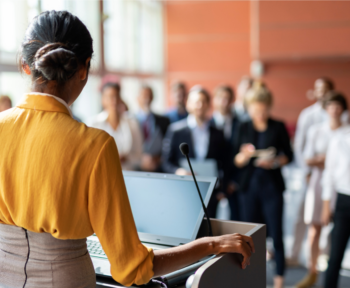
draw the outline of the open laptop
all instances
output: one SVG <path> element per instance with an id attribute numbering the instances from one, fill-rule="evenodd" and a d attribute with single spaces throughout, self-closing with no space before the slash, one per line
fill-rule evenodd
<path id="1" fill-rule="evenodd" d="M 123 171 L 124 178 L 134 219 L 140 240 L 145 246 L 153 248 L 155 250 L 173 247 L 193 241 L 196 237 L 204 216 L 204 212 L 192 176 L 180 176 L 171 174 L 167 174 Z M 110 268 L 110 264 L 96 236 L 89 236 L 87 242 L 89 252 L 97 275 L 111 277 Z M 198 176 L 197 180 L 205 205 L 207 206 L 217 181 L 217 177 L 204 177 Z"/>
<path id="2" fill-rule="evenodd" d="M 190 159 L 191 161 L 191 165 L 196 176 L 205 176 L 218 177 L 218 169 L 216 160 L 212 159 L 196 160 L 198 159 Z M 180 167 L 181 167 L 189 171 L 190 171 L 189 165 L 187 159 L 183 158 L 184 159 L 180 159 L 179 163 Z"/>

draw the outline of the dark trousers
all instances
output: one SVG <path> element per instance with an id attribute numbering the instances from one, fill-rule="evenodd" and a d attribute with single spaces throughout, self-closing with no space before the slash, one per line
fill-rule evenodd
<path id="1" fill-rule="evenodd" d="M 230 208 L 231 214 L 230 220 L 235 221 L 240 221 L 239 203 L 238 192 L 234 192 L 234 193 L 228 196 L 228 200 Z"/>
<path id="2" fill-rule="evenodd" d="M 341 265 L 347 244 L 350 237 L 350 197 L 344 194 L 338 193 L 338 195 L 334 217 L 334 225 L 332 233 L 331 249 L 329 261 L 325 279 L 325 288 L 334 288 L 338 287 L 339 272 L 341 268 Z"/>
<path id="3" fill-rule="evenodd" d="M 280 276 L 284 276 L 285 266 L 285 258 L 283 238 L 282 220 L 284 203 L 283 198 L 283 192 L 278 190 L 274 187 L 274 183 L 264 181 L 262 182 L 257 179 L 253 179 L 257 177 L 252 177 L 248 190 L 240 193 L 241 211 L 241 220 L 248 222 L 252 222 L 266 224 L 267 226 L 267 233 L 273 240 L 275 253 L 276 269 L 276 274 Z"/>

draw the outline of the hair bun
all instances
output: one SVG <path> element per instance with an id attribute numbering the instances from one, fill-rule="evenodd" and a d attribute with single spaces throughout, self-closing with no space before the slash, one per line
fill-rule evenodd
<path id="1" fill-rule="evenodd" d="M 47 80 L 54 80 L 60 83 L 63 83 L 73 76 L 78 69 L 78 60 L 74 52 L 68 50 L 64 44 L 60 43 L 52 43 L 46 45 L 37 51 L 36 55 L 35 53 L 34 69 L 41 73 L 43 77 Z"/>

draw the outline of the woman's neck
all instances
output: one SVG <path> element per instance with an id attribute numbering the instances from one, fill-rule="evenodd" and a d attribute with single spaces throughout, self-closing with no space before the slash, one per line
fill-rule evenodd
<path id="1" fill-rule="evenodd" d="M 330 126 L 331 130 L 335 130 L 337 129 L 342 125 L 341 120 L 342 119 L 331 118 L 330 121 Z"/>
<path id="2" fill-rule="evenodd" d="M 263 132 L 267 130 L 268 124 L 268 122 L 266 121 L 254 121 L 253 119 L 253 125 L 255 130 L 259 132 Z"/>
<path id="3" fill-rule="evenodd" d="M 108 122 L 114 130 L 118 130 L 117 129 L 120 123 L 120 118 L 119 113 L 109 113 L 108 116 L 107 120 Z"/>
<path id="4" fill-rule="evenodd" d="M 53 84 L 51 80 L 47 85 L 43 86 L 44 85 L 39 85 L 33 84 L 32 89 L 31 87 L 31 92 L 34 92 L 48 94 L 55 96 L 61 99 L 67 103 L 69 105 L 71 105 L 70 93 L 67 93 L 65 88 L 63 91 L 59 92 L 57 88 L 57 84 L 54 83 Z"/>

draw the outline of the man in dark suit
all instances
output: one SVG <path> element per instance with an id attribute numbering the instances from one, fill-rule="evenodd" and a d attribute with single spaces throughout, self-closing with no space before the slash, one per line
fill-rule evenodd
<path id="1" fill-rule="evenodd" d="M 221 186 L 223 181 L 225 152 L 225 142 L 223 133 L 211 125 L 207 117 L 210 107 L 210 96 L 207 91 L 200 87 L 198 87 L 190 91 L 187 103 L 187 108 L 189 115 L 187 118 L 171 125 L 163 142 L 163 170 L 168 173 L 175 173 L 179 175 L 187 175 L 191 173 L 180 166 L 180 160 L 185 158 L 179 149 L 179 145 L 184 142 L 188 143 L 190 148 L 189 157 L 198 160 L 213 159 L 216 161 L 219 172 Z M 216 211 L 216 207 L 218 202 L 215 194 L 210 201 L 208 207 L 209 217 L 215 217 Z"/>
<path id="2" fill-rule="evenodd" d="M 185 119 L 188 115 L 188 113 L 186 109 L 187 96 L 187 92 L 186 85 L 181 82 L 177 82 L 172 85 L 171 90 L 171 95 L 173 99 L 175 107 L 168 111 L 166 114 L 170 121 L 172 123 Z"/>
<path id="3" fill-rule="evenodd" d="M 233 89 L 229 86 L 225 85 L 220 85 L 215 91 L 213 102 L 214 106 L 213 118 L 211 120 L 212 125 L 223 132 L 227 146 L 227 150 L 231 152 L 230 158 L 233 159 L 234 147 L 240 122 L 237 116 L 231 108 L 233 102 L 235 97 Z M 221 195 L 221 197 L 226 197 L 229 201 L 231 213 L 231 220 L 240 220 L 239 214 L 238 193 L 238 170 L 232 161 L 228 161 L 225 173 L 227 184 L 225 188 L 225 194 Z"/>
<path id="4" fill-rule="evenodd" d="M 162 143 L 164 137 L 169 126 L 170 122 L 168 118 L 157 114 L 151 111 L 151 106 L 154 96 L 151 87 L 147 86 L 142 86 L 138 99 L 138 102 L 140 110 L 136 115 L 143 133 L 144 144 L 143 145 L 143 155 L 141 161 L 141 170 L 145 171 L 154 172 L 160 172 L 161 168 L 160 163 L 161 163 Z"/>

